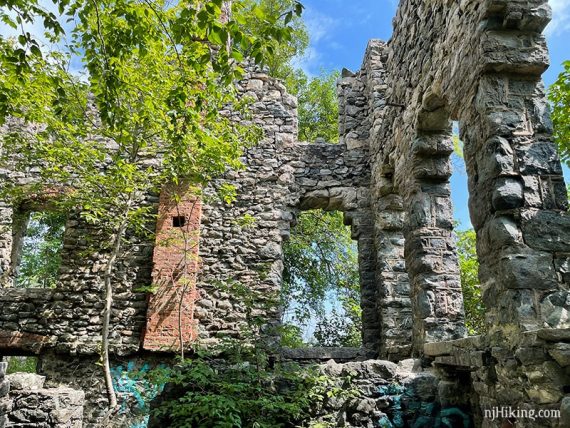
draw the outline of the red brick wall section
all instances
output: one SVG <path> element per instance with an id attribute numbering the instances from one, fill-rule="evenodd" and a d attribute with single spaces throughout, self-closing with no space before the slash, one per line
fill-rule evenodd
<path id="1" fill-rule="evenodd" d="M 177 186 L 171 185 L 163 189 L 160 195 L 154 253 L 153 282 L 154 293 L 150 295 L 147 316 L 147 322 L 143 346 L 145 350 L 172 352 L 180 351 L 180 329 L 185 347 L 197 337 L 197 325 L 193 315 L 195 302 L 197 298 L 196 281 L 199 266 L 198 257 L 199 231 L 202 208 L 201 199 L 187 186 Z"/>

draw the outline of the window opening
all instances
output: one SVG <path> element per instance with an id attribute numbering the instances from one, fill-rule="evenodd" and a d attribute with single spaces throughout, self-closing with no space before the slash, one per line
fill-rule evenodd
<path id="1" fill-rule="evenodd" d="M 186 218 L 183 216 L 173 216 L 173 227 L 178 228 L 184 227 L 186 222 Z"/>
<path id="2" fill-rule="evenodd" d="M 290 239 L 284 244 L 284 274 L 282 290 L 283 326 L 282 345 L 292 347 L 316 346 L 337 347 L 361 347 L 361 319 L 360 292 L 357 245 L 351 238 L 350 228 L 343 224 L 343 212 L 335 211 L 312 210 L 303 212 L 299 215 L 297 223 L 291 230 Z"/>
<path id="3" fill-rule="evenodd" d="M 455 120 L 452 124 L 452 137 L 454 145 L 454 152 L 452 156 L 453 174 L 451 178 L 451 189 L 454 209 L 455 231 L 457 238 L 457 249 L 460 271 L 460 275 L 465 311 L 465 322 L 469 335 L 481 334 L 485 332 L 485 324 L 484 319 L 485 311 L 482 300 L 481 291 L 478 275 L 479 264 L 476 252 L 476 235 L 470 220 L 468 209 L 468 193 L 467 174 L 463 151 L 464 144 L 460 139 L 460 123 Z"/>
<path id="4" fill-rule="evenodd" d="M 36 374 L 37 370 L 38 358 L 33 356 L 8 356 L 4 357 L 4 361 L 8 363 L 6 374 L 21 373 L 32 373 Z"/>
<path id="5" fill-rule="evenodd" d="M 14 286 L 20 288 L 54 288 L 57 282 L 61 263 L 61 251 L 63 247 L 63 238 L 65 229 L 66 215 L 56 212 L 44 211 L 46 212 L 26 212 L 16 214 L 14 221 L 12 262 L 14 278 Z"/>

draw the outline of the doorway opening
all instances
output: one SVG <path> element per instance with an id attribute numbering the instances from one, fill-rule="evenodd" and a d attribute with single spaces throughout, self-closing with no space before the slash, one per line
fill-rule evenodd
<path id="1" fill-rule="evenodd" d="M 480 283 L 478 277 L 479 264 L 476 251 L 476 234 L 471 223 L 468 208 L 468 200 L 469 196 L 467 178 L 467 171 L 464 156 L 464 143 L 460 138 L 460 122 L 452 121 L 452 135 L 454 150 L 451 158 L 453 171 L 451 179 L 451 190 L 454 203 L 454 214 L 456 241 L 465 314 L 465 323 L 469 335 L 485 334 L 485 309 L 482 300 Z"/>
<path id="2" fill-rule="evenodd" d="M 301 212 L 291 230 L 290 238 L 284 245 L 284 274 L 281 292 L 282 314 L 282 345 L 288 347 L 360 347 L 362 343 L 361 334 L 362 327 L 361 316 L 359 271 L 358 266 L 358 251 L 356 242 L 352 240 L 350 227 L 345 225 L 342 212 L 317 209 Z"/>

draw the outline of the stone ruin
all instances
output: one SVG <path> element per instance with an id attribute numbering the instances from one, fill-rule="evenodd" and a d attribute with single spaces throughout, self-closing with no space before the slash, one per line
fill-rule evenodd
<path id="1" fill-rule="evenodd" d="M 504 427 L 506 417 L 484 418 L 486 410 L 508 406 L 514 409 L 561 411 L 561 418 L 518 418 L 516 427 L 570 427 L 570 221 L 566 191 L 541 76 L 550 63 L 543 32 L 552 15 L 546 0 L 401 0 L 395 19 L 393 37 L 387 44 L 373 39 L 368 45 L 361 70 L 355 73 L 345 70 L 338 84 L 340 144 L 298 142 L 296 101 L 279 81 L 253 70 L 239 86 L 243 94 L 253 98 L 253 122 L 264 129 L 264 140 L 244 153 L 247 169 L 223 177 L 238 187 L 238 201 L 231 206 L 206 198 L 200 201 L 187 194 L 176 211 L 168 203 L 173 187 L 145 199 L 158 208 L 157 244 L 132 237 L 132 251 L 121 262 L 114 286 L 117 294 L 112 317 L 111 345 L 114 366 L 171 358 L 166 351 L 176 351 L 179 331 L 176 313 L 170 304 L 177 288 L 167 287 L 150 296 L 138 290 L 171 275 L 177 250 L 163 246 L 158 238 L 182 226 L 199 236 L 199 246 L 193 249 L 200 260 L 192 265 L 198 281 L 183 303 L 183 336 L 188 345 L 198 338 L 208 344 L 225 335 L 237 337 L 247 315 L 242 301 L 214 284 L 233 281 L 267 295 L 279 291 L 283 266 L 282 246 L 299 211 L 319 208 L 342 211 L 358 245 L 361 292 L 363 351 L 331 350 L 283 351 L 290 358 L 320 361 L 337 358 L 327 364 L 333 374 L 343 371 L 342 362 L 368 374 L 368 385 L 385 385 L 404 368 L 414 374 L 420 402 L 437 402 L 443 408 L 459 406 L 471 415 L 460 426 Z M 11 216 L 20 208 L 0 204 L 0 272 L 6 287 L 0 289 L 0 355 L 37 355 L 39 377 L 10 387 L 0 362 L 0 427 L 94 427 L 105 410 L 106 399 L 98 361 L 102 289 L 100 270 L 105 254 L 89 251 L 86 237 L 97 233 L 75 219 L 67 221 L 58 286 L 53 289 L 9 288 L 19 234 Z M 452 121 L 459 121 L 468 178 L 470 216 L 476 232 L 481 284 L 489 333 L 483 337 L 466 337 L 450 192 Z M 401 426 L 390 419 L 398 393 L 367 387 L 362 399 L 339 426 Z M 3 178 L 25 182 L 34 178 L 3 171 Z M 246 228 L 235 221 L 247 215 L 255 217 L 254 226 Z M 278 308 L 262 313 L 270 323 L 279 320 Z M 56 417 L 53 402 L 65 403 Z M 83 406 L 83 421 L 76 415 Z"/>

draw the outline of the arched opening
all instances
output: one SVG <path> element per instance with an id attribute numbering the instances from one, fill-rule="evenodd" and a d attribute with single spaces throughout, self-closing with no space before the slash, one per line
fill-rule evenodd
<path id="1" fill-rule="evenodd" d="M 451 154 L 452 170 L 452 175 L 450 179 L 451 192 L 453 203 L 453 211 L 455 226 L 456 243 L 465 316 L 465 324 L 469 335 L 477 335 L 485 332 L 485 308 L 482 301 L 480 283 L 478 275 L 479 269 L 479 263 L 476 250 L 476 234 L 471 223 L 468 207 L 468 200 L 469 196 L 466 166 L 464 156 L 464 144 L 460 136 L 460 121 L 452 121 L 452 129 L 453 153 Z"/>
<path id="2" fill-rule="evenodd" d="M 367 203 L 363 203 L 362 192 L 355 188 L 345 187 L 306 192 L 301 199 L 297 209 L 292 209 L 295 220 L 291 226 L 289 239 L 284 243 L 284 273 L 281 295 L 283 312 L 282 321 L 284 345 L 302 347 L 331 347 L 377 349 L 379 338 L 373 219 Z"/>

